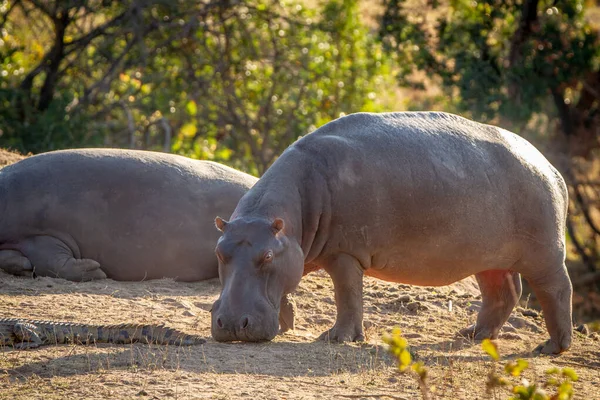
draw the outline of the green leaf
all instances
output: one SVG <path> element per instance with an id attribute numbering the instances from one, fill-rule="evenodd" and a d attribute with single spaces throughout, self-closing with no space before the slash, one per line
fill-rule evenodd
<path id="1" fill-rule="evenodd" d="M 399 358 L 399 367 L 401 371 L 403 371 L 409 367 L 412 360 L 412 358 L 409 351 L 405 349 L 401 351 Z"/>
<path id="2" fill-rule="evenodd" d="M 527 368 L 528 368 L 529 363 L 527 361 L 520 359 L 519 359 L 515 362 L 511 362 L 507 363 L 505 367 L 505 371 L 513 376 L 518 377 L 516 376 L 520 376 L 521 372 Z"/>
<path id="3" fill-rule="evenodd" d="M 578 376 L 574 370 L 568 367 L 566 367 L 562 369 L 562 375 L 572 380 L 572 381 L 576 381 L 578 380 Z"/>
<path id="4" fill-rule="evenodd" d="M 482 348 L 493 360 L 498 361 L 499 359 L 499 355 L 497 347 L 497 345 L 489 339 L 484 339 L 482 342 Z"/>
<path id="5" fill-rule="evenodd" d="M 197 105 L 195 101 L 194 100 L 190 100 L 186 105 L 186 109 L 187 113 L 191 116 L 196 116 L 197 112 Z"/>
<path id="6" fill-rule="evenodd" d="M 191 123 L 186 123 L 181 127 L 180 132 L 183 136 L 188 137 L 192 137 L 196 134 L 197 130 L 197 128 L 195 124 Z"/>

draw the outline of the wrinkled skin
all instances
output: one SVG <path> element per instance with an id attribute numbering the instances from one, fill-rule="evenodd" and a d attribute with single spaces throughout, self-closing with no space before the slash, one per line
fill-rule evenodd
<path id="1" fill-rule="evenodd" d="M 239 200 L 256 181 L 254 177 L 213 162 L 198 161 L 170 154 L 142 151 L 106 149 L 81 149 L 46 153 L 28 158 L 0 170 L 0 269 L 17 275 L 57 277 L 75 281 L 109 278 L 122 281 L 134 281 L 167 277 L 183 281 L 197 281 L 218 277 L 218 264 L 213 252 L 219 235 L 214 228 L 214 216 L 231 214 Z"/>
<path id="2" fill-rule="evenodd" d="M 223 287 L 220 297 L 214 304 L 212 310 L 212 336 L 219 341 L 255 341 L 270 340 L 280 331 L 285 331 L 293 328 L 293 306 L 288 295 L 298 284 L 302 276 L 302 250 L 285 236 L 283 222 L 280 218 L 272 222 L 261 219 L 237 219 L 229 224 L 218 217 L 215 222 L 224 235 L 219 240 L 215 251 L 219 262 L 219 274 Z M 285 268 L 292 262 L 300 263 L 300 268 Z M 249 259 L 253 266 L 247 269 Z"/>
<path id="3" fill-rule="evenodd" d="M 527 141 L 505 130 L 444 113 L 358 113 L 341 118 L 300 139 L 286 150 L 260 180 L 240 201 L 229 222 L 217 218 L 216 224 L 223 232 L 217 248 L 223 290 L 213 312 L 213 335 L 218 340 L 270 340 L 276 333 L 277 297 L 294 290 L 303 274 L 323 267 L 331 276 L 334 286 L 337 315 L 335 325 L 321 337 L 336 342 L 364 340 L 362 291 L 363 275 L 395 282 L 441 287 L 475 274 L 482 293 L 483 304 L 475 325 L 461 332 L 476 339 L 495 338 L 521 296 L 521 276 L 527 280 L 542 305 L 550 340 L 539 347 L 542 353 L 559 353 L 569 348 L 572 334 L 571 317 L 572 286 L 565 267 L 565 223 L 568 200 L 566 185 L 557 170 Z M 265 265 L 265 250 L 274 250 Z M 246 317 L 251 321 L 269 322 L 246 324 Z"/>

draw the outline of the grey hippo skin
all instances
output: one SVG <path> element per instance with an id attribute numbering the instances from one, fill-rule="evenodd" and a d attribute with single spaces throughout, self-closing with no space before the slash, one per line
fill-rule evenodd
<path id="1" fill-rule="evenodd" d="M 569 348 L 572 334 L 571 315 L 572 286 L 565 267 L 565 223 L 568 195 L 564 181 L 555 168 L 527 141 L 508 131 L 444 113 L 358 113 L 338 119 L 305 136 L 288 148 L 259 181 L 240 201 L 229 222 L 219 218 L 215 222 L 223 234 L 217 245 L 222 292 L 212 309 L 212 335 L 218 341 L 241 341 L 271 340 L 276 334 L 280 300 L 297 286 L 303 274 L 323 267 L 333 279 L 337 312 L 336 325 L 322 336 L 334 341 L 364 340 L 362 289 L 364 275 L 406 284 L 440 286 L 447 285 L 474 274 L 482 292 L 483 304 L 475 325 L 462 331 L 479 339 L 496 337 L 521 295 L 521 275 L 529 282 L 542 306 L 550 339 L 538 349 L 545 353 L 559 353 Z"/>
<path id="2" fill-rule="evenodd" d="M 172 154 L 130 150 L 102 149 L 83 149 L 50 152 L 30 157 L 0 170 L 0 268 L 12 274 L 50 276 L 76 281 L 110 278 L 121 281 L 132 281 L 170 277 L 182 281 L 197 281 L 216 277 L 218 266 L 214 251 L 219 234 L 214 228 L 215 215 L 230 215 L 239 200 L 255 182 L 256 178 L 217 163 L 193 160 Z"/>

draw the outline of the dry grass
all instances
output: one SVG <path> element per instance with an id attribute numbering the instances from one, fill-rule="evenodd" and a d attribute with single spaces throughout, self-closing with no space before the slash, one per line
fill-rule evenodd
<path id="1" fill-rule="evenodd" d="M 296 331 L 278 337 L 271 343 L 247 344 L 221 344 L 210 339 L 206 345 L 181 348 L 143 345 L 51 346 L 33 350 L 18 351 L 7 348 L 0 353 L 0 398 L 22 399 L 95 398 L 212 398 L 217 399 L 250 398 L 402 398 L 409 399 L 418 398 L 418 384 L 410 376 L 398 374 L 391 358 L 385 353 L 380 340 L 382 334 L 395 326 L 400 326 L 412 345 L 415 356 L 430 368 L 432 388 L 438 398 L 467 399 L 482 398 L 489 363 L 477 344 L 456 336 L 457 330 L 473 322 L 478 305 L 476 284 L 469 280 L 444 288 L 417 288 L 368 279 L 365 286 L 365 317 L 368 339 L 364 344 L 333 345 L 315 341 L 316 336 L 333 324 L 335 314 L 331 282 L 322 272 L 305 277 L 296 293 L 299 310 Z M 195 283 L 182 283 L 166 280 L 133 283 L 109 281 L 74 283 L 52 278 L 24 279 L 0 273 L 0 315 L 4 316 L 101 323 L 135 322 L 166 323 L 190 333 L 210 336 L 210 306 L 219 294 L 218 280 Z M 600 341 L 577 334 L 572 351 L 558 357 L 535 357 L 528 352 L 546 338 L 541 318 L 523 317 L 517 313 L 511 320 L 516 329 L 498 342 L 505 359 L 524 357 L 534 365 L 531 373 L 543 377 L 543 371 L 551 366 L 572 366 L 582 378 L 575 386 L 578 393 L 600 393 Z M 452 312 L 447 307 L 451 299 L 453 303 Z"/>
<path id="2" fill-rule="evenodd" d="M 24 158 L 26 157 L 16 152 L 11 151 L 2 149 L 0 149 L 0 169 L 4 166 L 11 164 Z"/>

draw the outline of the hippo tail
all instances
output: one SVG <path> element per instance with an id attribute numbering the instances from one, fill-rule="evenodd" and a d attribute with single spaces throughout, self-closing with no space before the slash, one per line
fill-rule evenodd
<path id="1" fill-rule="evenodd" d="M 563 202 L 563 209 L 564 213 L 563 216 L 563 220 L 567 220 L 566 219 L 568 212 L 569 199 L 568 188 L 564 178 L 561 174 L 556 168 L 552 167 L 555 177 L 558 188 L 557 187 L 559 194 L 562 198 Z"/>

